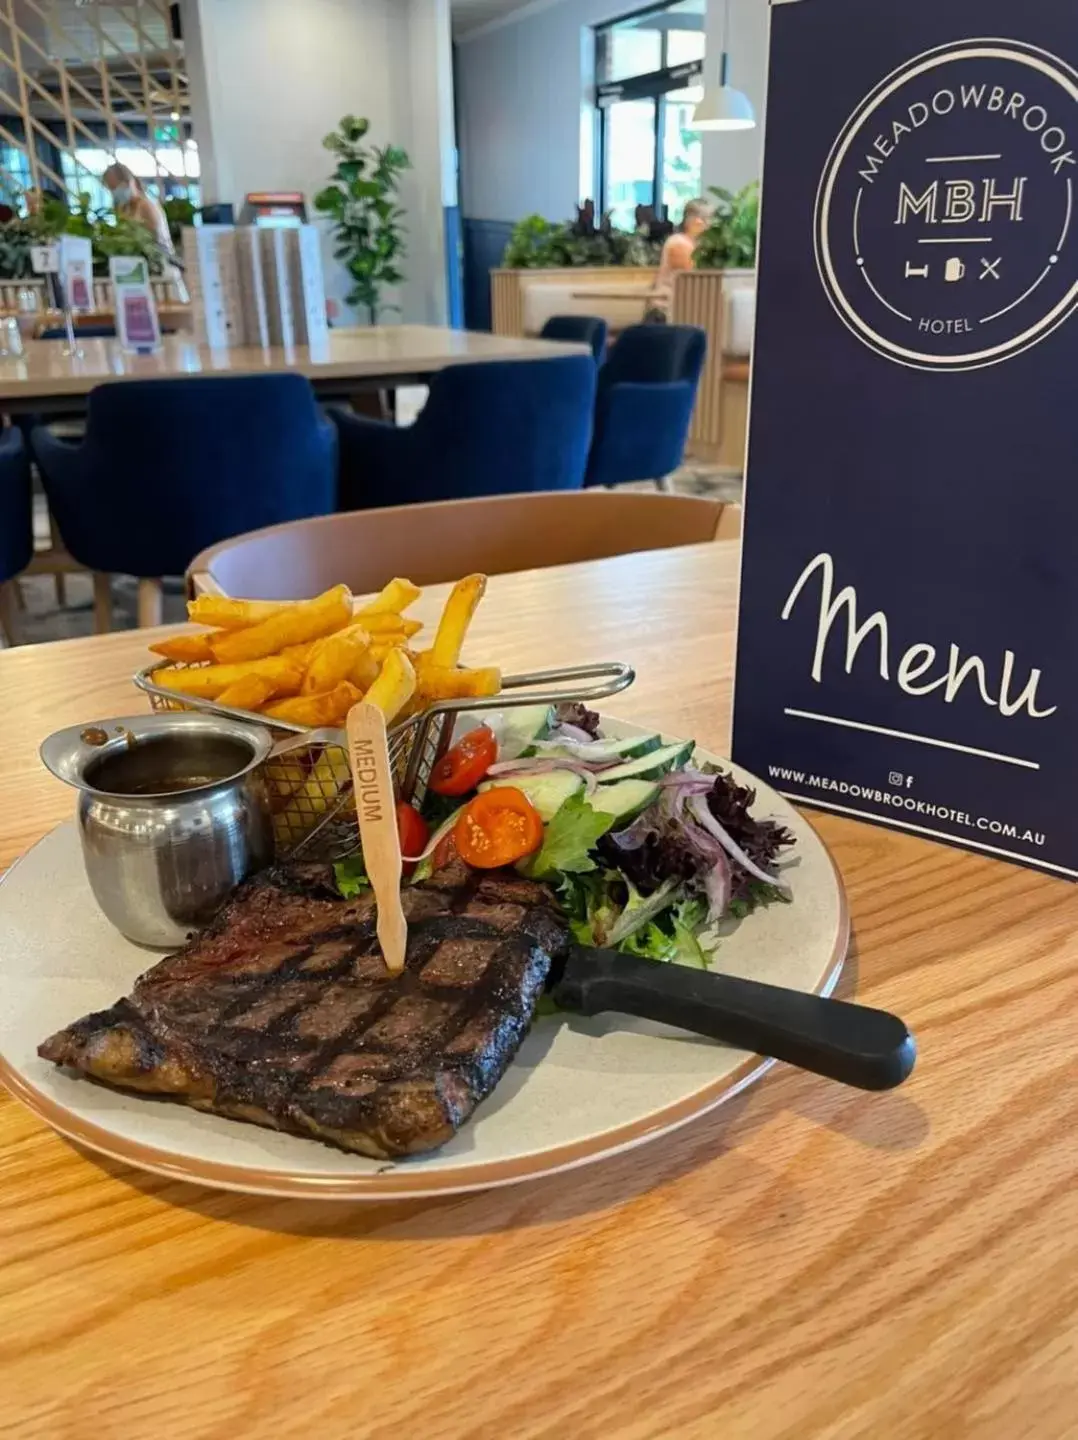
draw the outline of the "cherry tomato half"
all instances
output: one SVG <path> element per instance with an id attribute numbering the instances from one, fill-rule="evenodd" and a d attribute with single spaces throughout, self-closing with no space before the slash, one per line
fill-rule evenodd
<path id="1" fill-rule="evenodd" d="M 402 855 L 406 857 L 420 857 L 427 846 L 430 835 L 429 826 L 412 805 L 402 801 L 396 805 L 397 823 Z M 409 865 L 406 860 L 403 873 L 410 875 L 415 868 L 414 863 Z"/>
<path id="2" fill-rule="evenodd" d="M 498 751 L 496 738 L 489 726 L 482 725 L 467 734 L 438 762 L 433 771 L 428 787 L 436 794 L 446 796 L 463 796 L 475 788 L 485 777 L 491 765 L 495 763 Z"/>
<path id="3" fill-rule="evenodd" d="M 479 794 L 466 806 L 456 824 L 453 833 L 457 850 L 466 863 L 476 868 L 491 869 L 511 864 L 538 850 L 543 842 L 543 821 L 524 793 L 513 787 L 498 787 Z"/>

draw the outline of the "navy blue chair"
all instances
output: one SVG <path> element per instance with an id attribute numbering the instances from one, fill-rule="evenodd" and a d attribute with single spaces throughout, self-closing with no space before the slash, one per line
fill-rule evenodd
<path id="1" fill-rule="evenodd" d="M 623 331 L 599 372 L 593 440 L 585 484 L 609 486 L 646 479 L 660 482 L 681 464 L 706 353 L 706 333 L 692 326 L 636 325 Z"/>
<path id="2" fill-rule="evenodd" d="M 16 604 L 13 588 L 8 584 L 29 566 L 34 553 L 30 463 L 22 433 L 15 427 L 0 432 L 0 635 L 14 642 Z"/>
<path id="3" fill-rule="evenodd" d="M 570 355 L 533 361 L 452 365 L 432 378 L 428 402 L 412 426 L 399 427 L 336 410 L 331 412 L 341 439 L 340 510 L 350 511 L 437 500 L 470 498 L 511 493 L 580 489 L 589 448 L 597 369 L 589 355 Z"/>
<path id="4" fill-rule="evenodd" d="M 549 317 L 540 334 L 540 338 L 556 341 L 585 343 L 591 347 L 597 364 L 602 363 L 606 353 L 608 331 L 606 321 L 598 317 L 564 315 Z"/>
<path id="5" fill-rule="evenodd" d="M 258 527 L 333 512 L 336 495 L 336 433 L 318 406 L 309 382 L 297 374 L 242 377 L 121 382 L 98 387 L 90 395 L 85 439 L 72 443 L 43 428 L 33 430 L 32 444 L 51 510 L 68 551 L 81 566 L 104 574 L 121 573 L 149 579 L 183 574 L 192 558 L 208 546 Z"/>

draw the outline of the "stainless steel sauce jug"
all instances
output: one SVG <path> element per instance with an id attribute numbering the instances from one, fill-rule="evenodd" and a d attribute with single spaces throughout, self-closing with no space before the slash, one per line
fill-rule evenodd
<path id="1" fill-rule="evenodd" d="M 89 882 L 103 913 L 128 939 L 150 948 L 175 948 L 214 916 L 235 886 L 274 860 L 274 840 L 269 798 L 259 769 L 274 745 L 268 730 L 194 712 L 114 719 L 66 729 L 50 737 L 41 748 L 41 760 L 55 776 L 79 790 L 78 823 Z"/>

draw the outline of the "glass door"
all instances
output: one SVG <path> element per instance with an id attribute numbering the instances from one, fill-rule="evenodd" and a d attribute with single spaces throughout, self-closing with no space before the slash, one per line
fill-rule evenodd
<path id="1" fill-rule="evenodd" d="M 653 206 L 655 199 L 655 177 L 657 156 L 656 99 L 618 100 L 606 106 L 604 120 L 604 206 L 612 215 L 613 224 L 620 229 L 633 230 L 636 224 L 635 212 L 638 205 Z"/>
<path id="2" fill-rule="evenodd" d="M 680 223 L 686 203 L 699 196 L 702 182 L 702 152 L 700 132 L 688 128 L 695 106 L 703 97 L 703 86 L 697 86 L 666 94 L 661 101 L 661 161 L 660 188 L 661 204 L 666 207 L 667 216 L 675 225 Z"/>

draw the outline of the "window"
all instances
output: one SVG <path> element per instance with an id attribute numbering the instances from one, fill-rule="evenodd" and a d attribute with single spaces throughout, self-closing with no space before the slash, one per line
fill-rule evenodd
<path id="1" fill-rule="evenodd" d="M 650 207 L 658 217 L 679 221 L 685 202 L 698 194 L 701 187 L 701 147 L 698 134 L 687 128 L 694 107 L 702 95 L 706 0 L 670 0 L 596 29 L 596 57 L 600 210 L 611 212 L 614 224 L 624 229 L 635 229 L 637 206 Z"/>
<path id="2" fill-rule="evenodd" d="M 166 182 L 167 198 L 174 194 L 185 194 L 198 206 L 199 200 L 200 161 L 195 141 L 187 140 L 180 144 L 159 144 L 154 151 L 130 143 L 116 145 L 115 159 L 126 166 L 142 180 L 148 193 L 159 198 L 158 167 Z M 113 207 L 112 198 L 100 178 L 113 161 L 113 152 L 103 147 L 79 147 L 73 152 L 62 152 L 62 172 L 70 195 L 89 193 L 91 210 L 109 212 Z"/>

